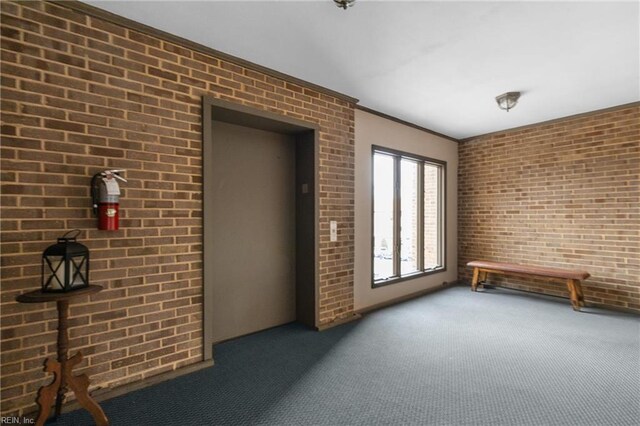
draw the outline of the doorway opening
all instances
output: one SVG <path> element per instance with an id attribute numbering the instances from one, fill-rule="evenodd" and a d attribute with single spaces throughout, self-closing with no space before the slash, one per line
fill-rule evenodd
<path id="1" fill-rule="evenodd" d="M 314 124 L 204 96 L 203 101 L 203 136 L 204 316 L 204 360 L 212 359 L 212 348 L 215 343 L 294 321 L 316 328 L 318 323 L 317 302 L 318 202 L 317 177 L 318 128 Z"/>

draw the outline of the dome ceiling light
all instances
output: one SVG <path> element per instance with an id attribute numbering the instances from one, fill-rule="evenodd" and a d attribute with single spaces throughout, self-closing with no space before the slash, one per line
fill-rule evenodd
<path id="1" fill-rule="evenodd" d="M 508 92 L 495 97 L 496 101 L 500 109 L 508 111 L 515 107 L 521 94 L 520 92 Z"/>

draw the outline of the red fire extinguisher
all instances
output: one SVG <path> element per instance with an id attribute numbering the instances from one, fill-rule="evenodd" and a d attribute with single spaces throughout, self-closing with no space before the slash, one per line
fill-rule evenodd
<path id="1" fill-rule="evenodd" d="M 128 182 L 123 178 L 119 174 L 126 170 L 107 170 L 94 175 L 91 182 L 93 206 L 93 211 L 98 217 L 98 230 L 117 231 L 119 228 L 119 202 L 120 190 L 117 180 Z"/>

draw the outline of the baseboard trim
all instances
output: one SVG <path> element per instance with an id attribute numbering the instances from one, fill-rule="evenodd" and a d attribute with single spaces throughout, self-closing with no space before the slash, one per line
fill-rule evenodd
<path id="1" fill-rule="evenodd" d="M 360 319 L 366 314 L 383 308 L 407 301 L 416 298 L 459 284 L 460 280 L 455 280 L 450 282 L 444 282 L 439 286 L 426 289 L 396 298 L 354 311 L 353 314 L 345 318 L 339 319 L 327 324 L 323 324 L 315 328 L 319 331 L 322 331 L 343 324 Z"/>
<path id="2" fill-rule="evenodd" d="M 373 305 L 357 310 L 355 312 L 362 315 L 387 307 L 413 299 L 423 296 L 427 294 L 433 293 L 443 289 L 451 287 L 459 284 L 459 280 L 448 282 L 444 282 L 439 286 L 434 287 L 422 290 L 406 295 Z"/>
<path id="3" fill-rule="evenodd" d="M 170 371 L 146 378 L 139 381 L 129 383 L 113 388 L 98 389 L 91 392 L 91 396 L 95 401 L 100 402 L 129 393 L 138 390 L 166 381 L 210 367 L 214 365 L 213 359 L 193 364 L 188 365 L 175 370 Z M 82 408 L 78 402 L 75 400 L 63 405 L 61 412 L 64 413 L 76 410 Z"/>
<path id="4" fill-rule="evenodd" d="M 361 319 L 362 315 L 358 313 L 354 313 L 344 318 L 339 318 L 331 322 L 325 324 L 321 324 L 316 327 L 317 331 L 323 331 L 337 326 Z"/>
<path id="5" fill-rule="evenodd" d="M 633 314 L 640 317 L 640 311 L 631 308 L 615 306 L 585 301 L 585 307 L 591 307 L 608 310 L 629 314 Z"/>

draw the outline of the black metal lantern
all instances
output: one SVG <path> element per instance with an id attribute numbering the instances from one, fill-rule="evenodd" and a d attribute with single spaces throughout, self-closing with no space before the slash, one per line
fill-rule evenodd
<path id="1" fill-rule="evenodd" d="M 80 231 L 76 229 L 68 232 L 62 237 L 57 239 L 57 244 L 49 246 L 43 253 L 42 260 L 42 292 L 65 292 L 89 286 L 89 251 L 87 247 L 81 244 L 76 242 L 76 238 Z M 68 235 L 74 233 L 73 237 Z"/>

